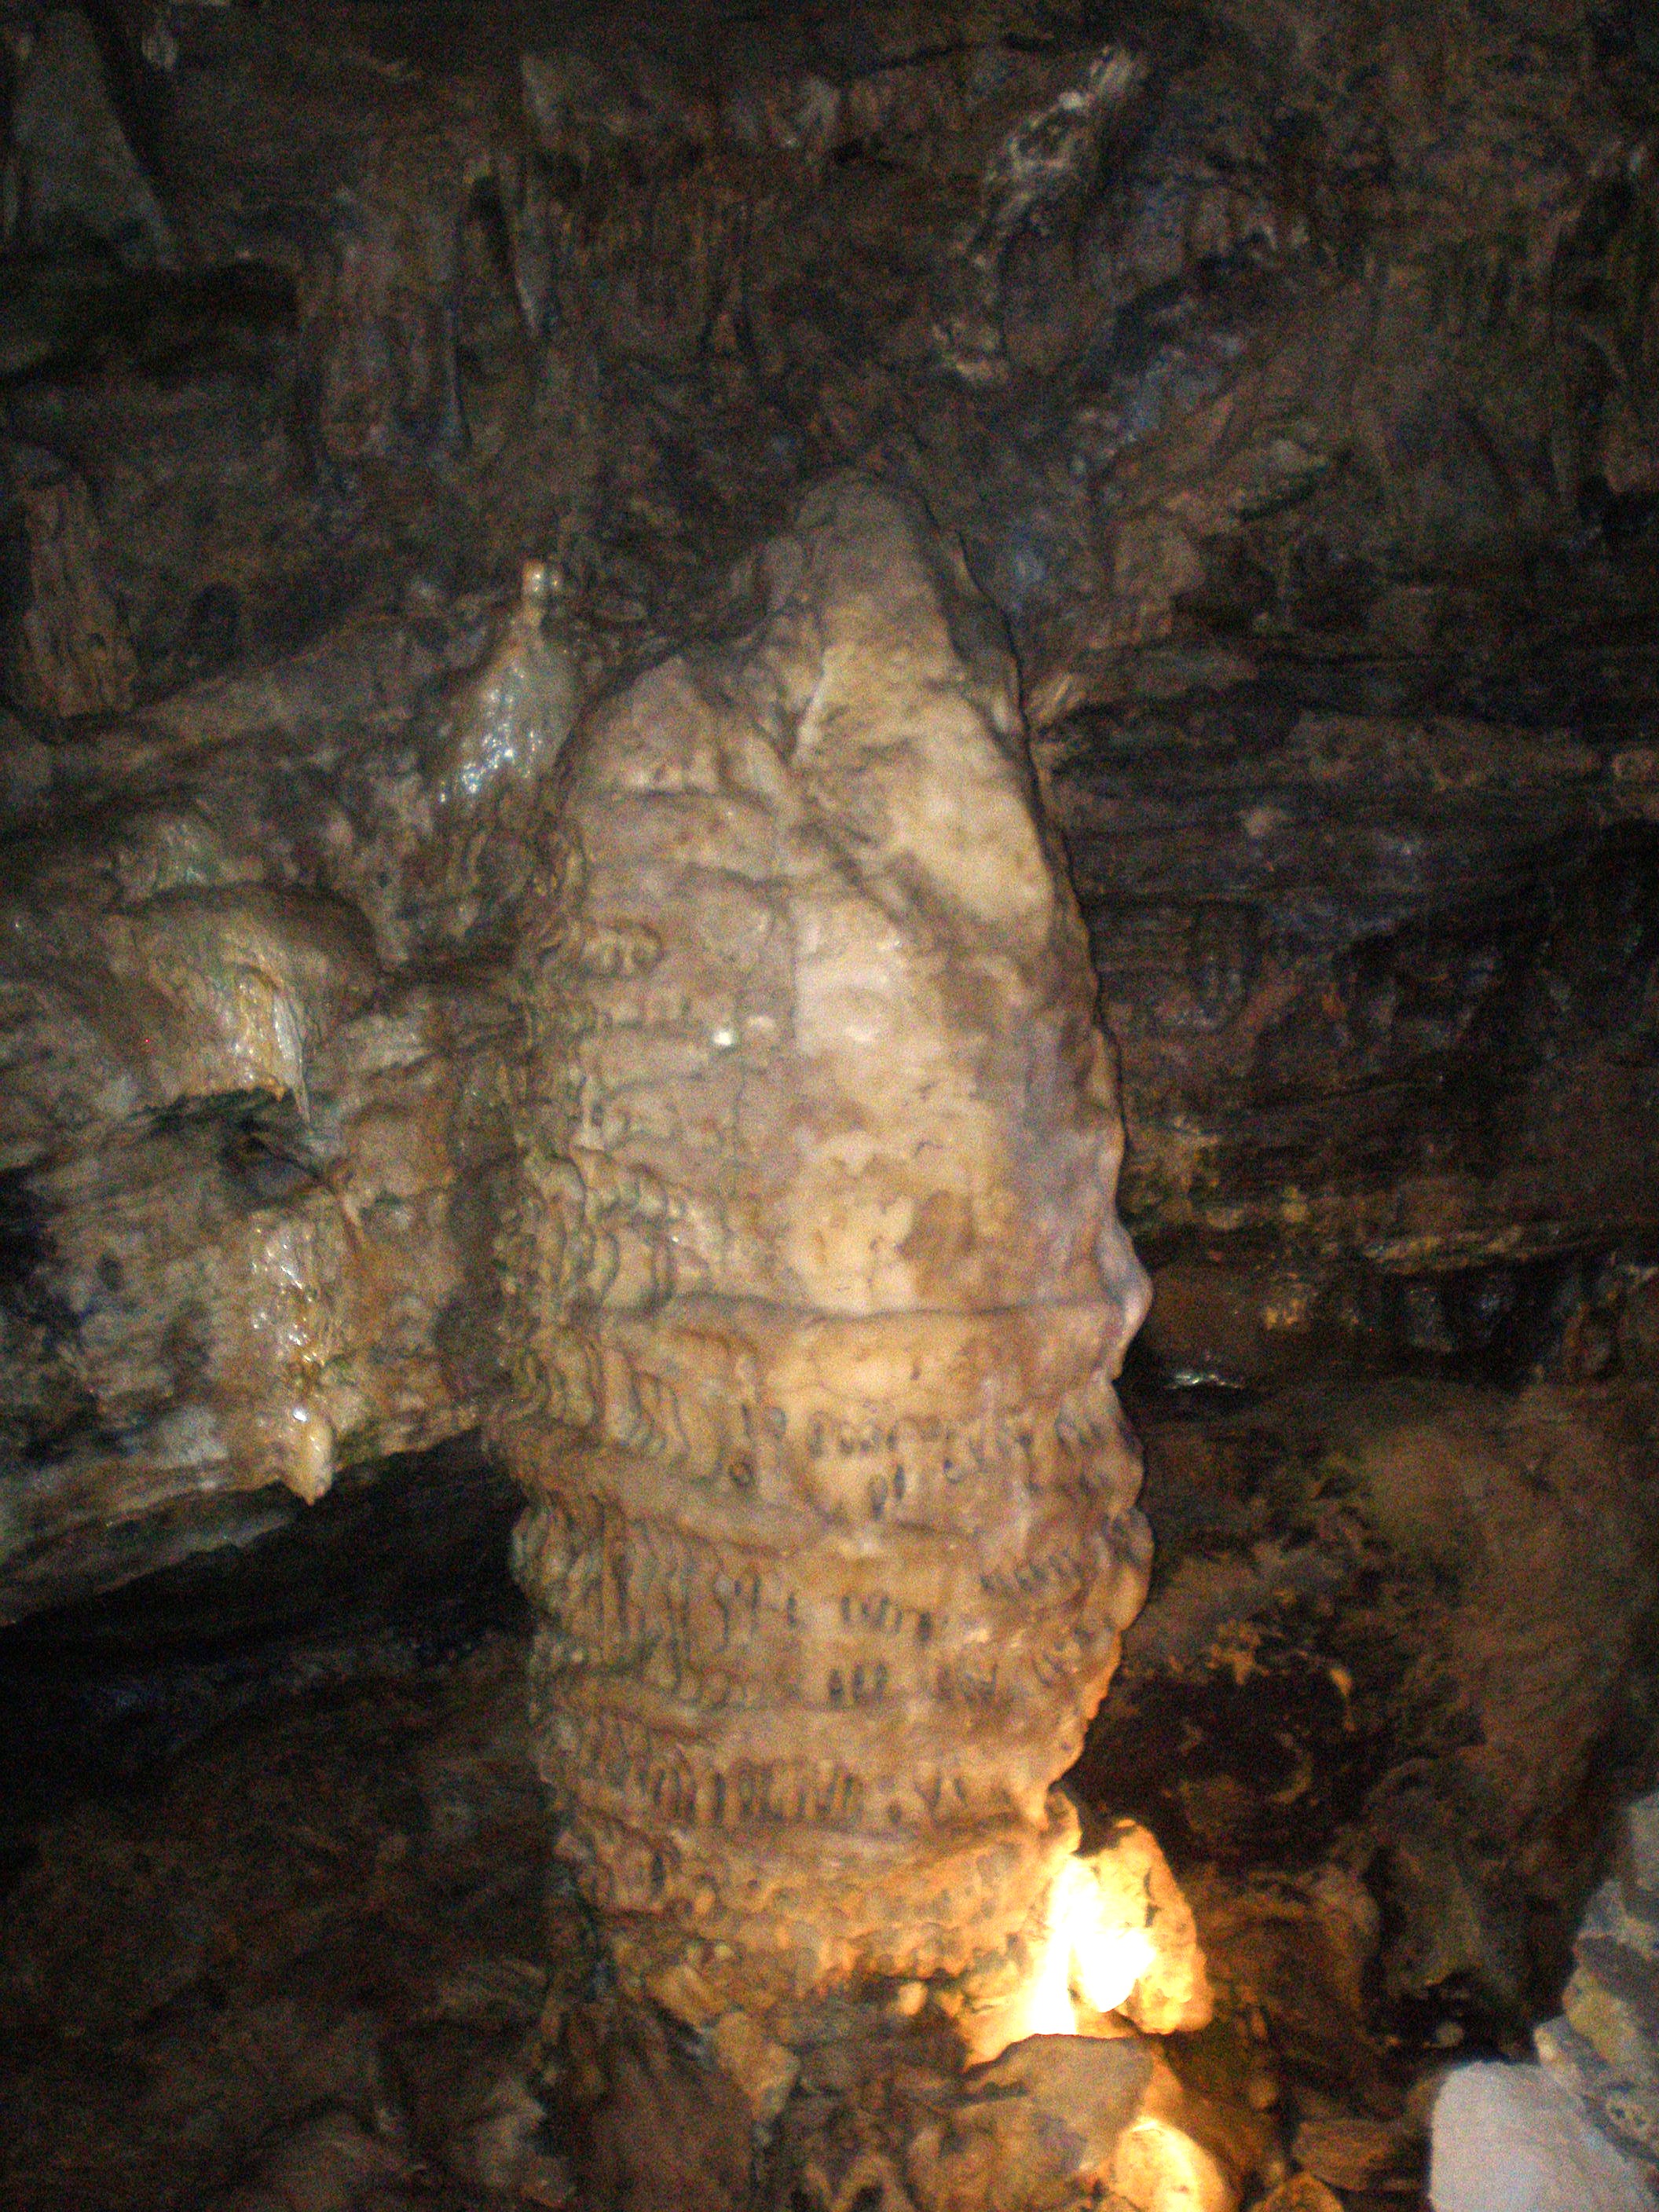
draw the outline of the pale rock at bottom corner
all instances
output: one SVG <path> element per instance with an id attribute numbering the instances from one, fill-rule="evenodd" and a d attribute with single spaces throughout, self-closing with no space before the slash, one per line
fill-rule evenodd
<path id="1" fill-rule="evenodd" d="M 1643 2171 L 1594 2127 L 1579 2101 L 1540 2067 L 1494 2063 L 1474 2064 L 1451 2073 L 1441 2090 L 1433 2112 L 1430 2188 L 1432 2212 L 1652 2212 L 1656 2199 Z"/>

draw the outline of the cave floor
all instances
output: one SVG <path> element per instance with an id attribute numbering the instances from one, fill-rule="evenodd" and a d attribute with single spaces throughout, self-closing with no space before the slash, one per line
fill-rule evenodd
<path id="1" fill-rule="evenodd" d="M 723 2159 L 738 2202 L 751 2186 L 731 2170 L 730 2118 L 696 2091 L 684 2049 L 600 2052 L 596 2081 L 571 2067 L 569 1991 L 602 1992 L 579 1913 L 549 1889 L 545 1821 L 529 1758 L 521 1632 L 494 1624 L 444 1651 L 418 1651 L 389 1632 L 373 1650 L 289 1638 L 258 1697 L 217 1723 L 181 1724 L 175 1683 L 169 1745 L 118 1769 L 87 1760 L 88 1732 L 110 1737 L 137 1692 L 111 1675 L 94 1724 L 59 1728 L 61 1772 L 39 1737 L 30 1740 L 28 1786 L 11 1790 L 0 1986 L 0 2202 L 19 2212 L 160 2212 L 207 2204 L 230 2212 L 358 2212 L 586 2203 L 573 2175 L 609 2172 L 604 2200 L 642 2205 L 641 2170 L 666 2166 L 664 2201 L 714 2208 Z M 1237 2096 L 1241 2065 L 1261 2081 L 1270 2171 L 1311 2126 L 1339 2160 L 1404 2143 L 1387 2191 L 1340 2194 L 1349 2209 L 1416 2206 L 1410 2064 L 1388 2071 L 1376 2039 L 1330 1995 L 1342 1976 L 1308 1954 L 1303 2016 L 1287 2028 L 1282 1991 L 1267 2031 L 1254 1998 L 1241 1999 L 1205 2037 L 1171 2039 L 1169 2055 L 1200 2095 Z M 1312 1923 L 1285 1918 L 1283 1883 L 1250 1940 L 1272 1925 L 1306 1948 Z M 566 2021 L 560 2065 L 546 2064 L 551 2012 Z M 1237 1919 L 1243 1889 L 1203 1906 Z"/>
<path id="2" fill-rule="evenodd" d="M 307 1691 L 199 1739 L 141 1789 L 96 1792 L 53 1814 L 12 1889 L 0 1972 L 0 2196 L 21 2212 L 110 2212 L 198 2204 L 250 2172 L 260 2179 L 241 2203 L 468 2206 L 501 2201 L 478 2176 L 456 2172 L 489 2115 L 492 2093 L 540 2010 L 545 1986 L 544 1828 L 525 1736 L 521 1644 L 499 1635 L 452 1663 Z M 281 2169 L 310 2143 L 308 2194 Z"/>
<path id="3" fill-rule="evenodd" d="M 547 1817 L 530 1758 L 525 1608 L 505 1569 L 516 1494 L 472 1449 L 410 1456 L 246 1544 L 210 1552 L 0 1632 L 0 2205 L 23 2212 L 376 2212 L 413 2207 L 826 2211 L 777 2150 L 751 2166 L 747 2118 L 695 2039 L 620 2008 L 580 1911 L 550 1877 Z M 1319 2175 L 1346 2212 L 1421 2208 L 1426 2110 L 1443 2070 L 1468 2057 L 1529 2056 L 1529 2024 L 1558 2004 L 1575 1898 L 1559 1870 L 1586 1857 L 1574 1837 L 1486 1868 L 1448 1793 L 1459 1763 L 1498 1757 L 1522 1805 L 1516 1731 L 1541 1698 L 1565 1741 L 1578 1632 L 1564 1588 L 1611 1621 L 1617 1595 L 1586 1577 L 1621 1474 L 1603 1386 L 1534 1382 L 1517 1398 L 1450 1377 L 1349 1378 L 1254 1392 L 1159 1392 L 1132 1381 L 1126 1403 L 1147 1448 L 1145 1498 L 1160 1545 L 1152 1593 L 1070 1785 L 1089 1826 L 1128 1814 L 1158 1835 L 1194 1906 L 1218 2005 L 1212 2029 L 1164 2039 L 1164 2052 L 1249 2207 L 1285 2172 Z M 1423 1485 L 1467 1462 L 1479 1441 L 1480 1551 L 1418 1560 L 1409 1541 Z M 1540 1500 L 1549 1441 L 1571 1474 L 1571 1513 L 1521 1552 L 1509 1489 Z M 1533 1674 L 1503 1672 L 1522 1706 L 1492 1706 L 1469 1741 L 1467 1690 L 1510 1644 L 1532 1653 Z M 1612 1742 L 1596 1743 L 1597 1796 L 1632 1788 Z M 878 2028 L 860 2063 L 863 2098 L 890 2061 Z M 1456 1723 L 1444 1742 L 1401 1698 Z"/>

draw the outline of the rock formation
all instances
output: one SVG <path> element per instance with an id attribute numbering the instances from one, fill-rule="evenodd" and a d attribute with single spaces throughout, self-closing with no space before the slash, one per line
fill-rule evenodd
<path id="1" fill-rule="evenodd" d="M 1538 2027 L 1535 2038 L 1540 2059 L 1559 2085 L 1576 2099 L 1595 2125 L 1643 2172 L 1650 2190 L 1659 2179 L 1659 1796 L 1651 1795 L 1624 1808 L 1619 1826 L 1613 1874 L 1591 1895 L 1574 1943 L 1575 1966 L 1563 1994 L 1563 2014 Z"/>
<path id="2" fill-rule="evenodd" d="M 923 1981 L 994 1962 L 1034 1915 L 1076 1839 L 1075 1816 L 1049 1787 L 1074 1758 L 1145 1589 L 1148 1538 L 1133 1505 L 1139 1463 L 1111 1387 L 1146 1291 L 1112 1206 L 1121 1134 L 1075 904 L 1036 814 L 1011 665 L 961 568 L 905 505 L 855 480 L 817 493 L 738 580 L 750 625 L 735 643 L 674 654 L 593 713 L 570 744 L 520 932 L 526 1059 L 513 1116 L 521 1178 L 502 1243 L 512 1385 L 501 1446 L 535 1504 L 519 1535 L 519 1571 L 540 1614 L 535 1671 L 538 1741 L 572 1863 L 638 1980 L 668 1992 L 681 1966 L 763 2008 L 872 1977 Z"/>
<path id="3" fill-rule="evenodd" d="M 131 1620 L 204 1620 L 272 1583 L 332 1616 L 355 1516 L 384 1559 L 501 1530 L 510 1488 L 483 1426 L 543 1498 L 524 1565 L 570 1650 L 544 1667 L 544 1746 L 636 1693 L 605 1654 L 625 1645 L 663 1711 L 688 1710 L 693 1645 L 724 1644 L 676 1759 L 581 1771 L 567 1791 L 568 1849 L 597 1885 L 635 1816 L 644 1903 L 620 1943 L 769 2107 L 784 1992 L 818 1964 L 759 1942 L 732 1886 L 740 1847 L 763 1889 L 802 1835 L 830 1864 L 896 1866 L 927 1760 L 905 1768 L 890 1841 L 833 1812 L 761 1826 L 690 1820 L 741 1735 L 818 1681 L 878 1782 L 937 1726 L 964 1784 L 1018 1770 L 1010 1802 L 960 1823 L 1042 1889 L 1043 1794 L 1110 1638 L 1068 1648 L 1043 1705 L 974 1590 L 987 1643 L 924 1656 L 891 1607 L 922 1477 L 955 1498 L 927 1571 L 948 1578 L 974 1489 L 1016 1468 L 1019 1510 L 982 1517 L 1030 1584 L 1031 1641 L 1087 1613 L 1082 1545 L 1046 1532 L 1071 1510 L 1023 1418 L 1104 1353 L 1082 1138 L 1021 1158 L 1027 1031 L 1064 1122 L 1087 1054 L 1053 1042 L 1097 977 L 1127 1144 L 1115 1204 L 1156 1291 L 1122 1384 L 1145 1452 L 1158 1572 L 1070 1785 L 1092 1840 L 1124 1816 L 1168 1850 L 1211 1962 L 1216 2024 L 1239 2094 L 1286 2087 L 1283 2145 L 1326 2187 L 1379 2189 L 1421 2148 L 1406 2075 L 1456 2049 L 1514 2052 L 1561 2001 L 1560 1975 L 1609 1808 L 1651 1787 L 1659 1433 L 1659 44 L 1642 0 L 678 0 L 659 9 L 0 0 L 0 1620 L 25 1654 L 3 1717 L 98 1703 L 58 1659 Z M 895 782 L 921 755 L 862 748 L 932 653 L 945 673 L 905 729 L 1007 721 L 1002 646 L 911 526 L 922 508 L 995 611 L 1089 948 L 1034 848 L 1030 798 L 901 852 Z M 781 554 L 719 598 L 732 562 L 852 471 L 926 618 L 896 650 L 830 659 L 829 564 L 792 584 Z M 834 880 L 828 975 L 865 926 L 897 945 L 908 997 L 860 1013 L 908 1026 L 831 1065 L 778 945 Z M 1103 1917 L 1097 1875 L 1069 1862 L 1073 1894 L 959 1983 L 971 2045 L 1017 1986 L 1075 1997 L 1066 1918 Z M 601 756 L 698 743 L 749 785 L 611 805 Z M 983 1081 L 939 1140 L 938 1182 L 890 1155 L 896 1121 L 975 1038 Z M 855 1556 L 828 1620 L 775 1627 L 766 1573 Z M 844 1379 L 848 1346 L 914 1332 L 941 1353 L 917 1378 Z M 799 1461 L 793 1409 L 836 1392 L 878 1409 Z M 749 1516 L 703 1596 L 698 1516 Z M 931 997 L 928 961 L 963 949 L 973 1003 Z M 846 1116 L 814 1164 L 789 1149 L 804 1122 Z M 166 1671 L 148 1659 L 100 1709 L 125 1711 Z M 863 700 L 811 744 L 852 660 Z M 672 994 L 730 1010 L 680 1036 Z M 598 1504 L 655 1469 L 665 1502 Z M 992 1402 L 963 1411 L 960 1369 L 982 1365 Z M 609 1097 L 629 1037 L 650 1078 Z M 785 1436 L 744 1434 L 742 1411 L 787 1414 Z M 726 2003 L 740 1961 L 763 2024 Z"/>
<path id="4" fill-rule="evenodd" d="M 1548 2073 L 1536 2067 L 1485 2065 L 1459 2069 L 1449 2075 L 1436 2103 L 1431 2182 L 1431 2212 L 1648 2212 L 1655 2198 L 1647 2175 L 1592 2124 L 1580 2102 Z"/>
<path id="5" fill-rule="evenodd" d="M 441 655 L 408 665 L 382 632 L 264 684 L 204 686 L 148 725 L 46 756 L 10 850 L 0 1012 L 0 1160 L 11 1269 L 0 1353 L 9 1443 L 18 1469 L 0 1516 L 9 1613 L 127 1575 L 270 1517 L 248 1494 L 274 1482 L 314 1499 L 341 1467 L 439 1442 L 471 1426 L 489 1301 L 473 1328 L 459 1311 L 470 1267 L 450 1203 L 471 1139 L 450 1136 L 477 1057 L 506 1019 L 483 962 L 455 953 L 475 922 L 487 936 L 502 849 L 479 856 L 475 816 L 499 795 L 492 777 L 446 801 L 483 686 L 495 729 L 510 728 L 489 667 L 444 691 Z M 353 765 L 376 745 L 369 697 L 408 711 L 410 682 L 429 687 L 429 756 L 367 791 Z M 429 945 L 448 959 L 441 979 L 416 961 Z M 525 661 L 510 625 L 501 649 Z"/>

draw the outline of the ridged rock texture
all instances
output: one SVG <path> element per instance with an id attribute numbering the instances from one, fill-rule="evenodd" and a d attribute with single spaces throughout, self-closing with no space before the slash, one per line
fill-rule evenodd
<path id="1" fill-rule="evenodd" d="M 331 0 L 215 7 L 0 1 L 0 1618 L 46 1650 L 95 1608 L 173 1623 L 173 1586 L 279 1554 L 318 1609 L 359 1575 L 341 1530 L 361 1511 L 389 1558 L 415 1525 L 503 1551 L 511 1488 L 477 1443 L 502 1376 L 495 1231 L 522 1207 L 518 1146 L 568 1110 L 520 1095 L 526 1007 L 544 1043 L 568 1018 L 527 947 L 560 903 L 538 876 L 572 714 L 679 665 L 738 683 L 750 648 L 694 647 L 781 618 L 710 604 L 720 578 L 842 471 L 921 501 L 1007 629 L 1047 818 L 1064 843 L 1120 1067 L 1127 1146 L 1116 1204 L 1156 1293 L 1121 1387 L 1145 1453 L 1157 1575 L 1070 1785 L 1093 1815 L 1144 1822 L 1191 1903 L 1225 2024 L 1335 2102 L 1324 2179 L 1348 2188 L 1351 2124 L 1402 2120 L 1401 2065 L 1510 2048 L 1553 2012 L 1608 1814 L 1649 1789 L 1658 1686 L 1659 1144 L 1659 37 L 1644 0 L 589 0 L 555 10 Z M 554 1188 L 544 1201 L 603 1246 L 631 1206 Z M 510 1333 L 526 1352 L 536 1272 L 519 1233 Z"/>
<path id="2" fill-rule="evenodd" d="M 1619 1826 L 1612 1876 L 1591 1896 L 1574 1943 L 1575 1965 L 1563 1994 L 1563 2014 L 1541 2025 L 1534 2034 L 1540 2058 L 1559 2082 L 1580 2100 L 1597 2125 L 1644 2169 L 1650 2186 L 1659 2180 L 1659 1795 L 1650 1795 L 1626 1808 Z"/>
<path id="3" fill-rule="evenodd" d="M 531 563 L 520 603 L 496 629 L 482 620 L 368 628 L 291 662 L 276 679 L 205 683 L 140 725 L 56 748 L 57 802 L 13 840 L 0 907 L 0 1230 L 10 1262 L 0 1344 L 1 1425 L 12 1478 L 0 1496 L 1 1619 L 275 1524 L 270 1485 L 314 1500 L 341 1470 L 441 1443 L 472 1428 L 495 1364 L 487 1177 L 503 1139 L 473 1100 L 513 1020 L 503 994 L 505 915 L 529 876 L 528 848 L 514 823 L 574 712 L 569 657 L 544 628 L 550 580 Z"/>
<path id="4" fill-rule="evenodd" d="M 502 1240 L 512 1383 L 499 1441 L 535 1504 L 519 1533 L 519 1572 L 538 1609 L 534 1729 L 562 1820 L 562 1850 L 614 1934 L 625 1970 L 648 1983 L 684 1964 L 763 2007 L 865 1977 L 954 1978 L 1000 1957 L 1076 1843 L 1075 1814 L 1049 1787 L 1075 1757 L 1145 1588 L 1150 1540 L 1134 1506 L 1139 1462 L 1111 1388 L 1147 1289 L 1112 1207 L 1121 1132 L 1078 908 L 1037 813 L 1011 663 L 962 568 L 910 505 L 853 478 L 820 489 L 736 580 L 737 641 L 670 656 L 591 715 L 571 744 L 520 930 L 519 977 L 529 1034 L 514 1121 L 522 1180 Z"/>

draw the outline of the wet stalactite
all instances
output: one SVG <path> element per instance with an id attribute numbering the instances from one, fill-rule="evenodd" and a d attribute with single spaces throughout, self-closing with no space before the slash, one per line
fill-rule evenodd
<path id="1" fill-rule="evenodd" d="M 1451 2065 L 1544 2055 L 1625 2150 L 1659 2156 L 1643 2008 L 1659 1668 L 1652 1474 L 1659 1349 L 1659 751 L 1655 751 L 1659 54 L 1639 7 L 1057 0 L 753 8 L 9 3 L 0 9 L 0 2197 L 29 2211 L 684 2204 L 895 2212 L 1422 2203 L 1428 2106 Z M 992 2054 L 1018 2004 L 1054 2035 Z"/>

